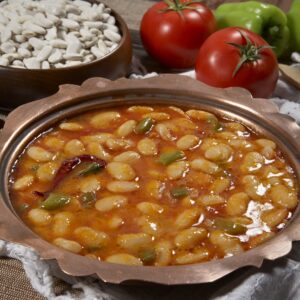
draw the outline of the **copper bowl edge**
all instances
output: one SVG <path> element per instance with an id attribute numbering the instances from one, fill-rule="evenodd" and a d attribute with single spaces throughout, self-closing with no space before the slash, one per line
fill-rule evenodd
<path id="1" fill-rule="evenodd" d="M 253 129 L 262 130 L 262 124 L 272 129 L 272 136 L 277 137 L 281 148 L 284 148 L 297 176 L 298 182 L 300 182 L 300 128 L 292 118 L 281 114 L 275 104 L 266 99 L 253 99 L 248 91 L 239 88 L 219 89 L 210 87 L 186 76 L 166 74 L 151 78 L 134 80 L 122 78 L 114 81 L 102 78 L 90 78 L 80 86 L 72 85 L 62 85 L 56 94 L 44 99 L 26 104 L 14 110 L 8 117 L 0 137 L 0 161 L 2 161 L 0 168 L 1 179 L 0 206 L 1 215 L 0 224 L 0 238 L 31 247 L 37 251 L 42 259 L 56 261 L 63 272 L 72 276 L 97 276 L 105 282 L 118 283 L 133 281 L 149 282 L 169 285 L 180 284 L 190 284 L 212 282 L 244 266 L 253 266 L 260 267 L 264 259 L 274 260 L 289 253 L 292 247 L 292 241 L 300 240 L 300 205 L 296 210 L 293 217 L 284 229 L 271 239 L 258 247 L 236 256 L 192 265 L 161 267 L 140 267 L 121 265 L 102 262 L 96 263 L 91 259 L 76 255 L 58 248 L 43 240 L 29 229 L 19 218 L 13 210 L 9 200 L 8 191 L 8 176 L 13 158 L 9 156 L 8 149 L 21 133 L 37 122 L 41 122 L 48 127 L 47 118 L 50 114 L 56 114 L 56 120 L 64 118 L 64 110 L 77 106 L 84 105 L 93 99 L 102 98 L 102 101 L 93 100 L 99 103 L 110 102 L 119 104 L 128 99 L 148 98 L 159 99 L 166 95 L 170 98 L 175 98 L 179 106 L 183 98 L 194 99 L 189 106 L 200 107 L 211 104 L 210 110 L 216 110 L 221 114 L 226 111 L 242 114 L 241 118 L 247 123 L 251 124 Z M 199 104 L 196 103 L 195 98 L 199 98 Z M 20 148 L 26 144 L 24 141 Z M 245 117 L 246 112 L 249 116 Z"/>

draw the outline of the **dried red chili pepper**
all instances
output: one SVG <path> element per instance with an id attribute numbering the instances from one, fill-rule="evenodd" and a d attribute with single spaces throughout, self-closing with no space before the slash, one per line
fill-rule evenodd
<path id="1" fill-rule="evenodd" d="M 35 191 L 34 194 L 40 197 L 45 197 L 43 196 L 47 195 L 53 191 L 67 175 L 79 165 L 82 163 L 90 162 L 91 163 L 96 163 L 98 164 L 100 168 L 104 168 L 106 166 L 106 162 L 103 160 L 91 155 L 80 155 L 64 161 L 63 162 L 57 172 L 54 178 L 52 187 L 46 192 L 43 192 Z"/>

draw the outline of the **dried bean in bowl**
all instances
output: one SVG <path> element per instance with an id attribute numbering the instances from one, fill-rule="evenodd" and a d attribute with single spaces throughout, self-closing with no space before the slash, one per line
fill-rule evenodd
<path id="1" fill-rule="evenodd" d="M 110 8 L 106 7 L 103 3 L 91 3 L 87 1 L 55 0 L 57 1 L 43 0 L 22 0 L 18 1 L 10 0 L 1 1 L 0 10 L 0 66 L 7 66 L 16 68 L 35 69 L 51 69 L 68 67 L 90 62 L 100 59 L 116 49 L 122 39 L 122 35 Z"/>

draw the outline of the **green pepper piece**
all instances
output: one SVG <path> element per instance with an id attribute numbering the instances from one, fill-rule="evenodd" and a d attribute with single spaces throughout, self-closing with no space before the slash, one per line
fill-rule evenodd
<path id="1" fill-rule="evenodd" d="M 18 206 L 18 211 L 21 213 L 25 212 L 30 206 L 30 205 L 26 203 L 23 203 Z"/>
<path id="2" fill-rule="evenodd" d="M 189 193 L 188 189 L 185 187 L 175 187 L 177 188 L 173 188 L 170 193 L 171 193 L 172 197 L 177 198 L 181 198 L 187 196 Z"/>
<path id="3" fill-rule="evenodd" d="M 96 200 L 96 194 L 93 192 L 89 192 L 82 194 L 79 198 L 79 199 L 83 206 L 87 208 L 92 207 L 94 203 Z"/>
<path id="4" fill-rule="evenodd" d="M 208 117 L 207 122 L 208 123 L 209 123 L 214 131 L 219 131 L 222 127 L 222 125 L 215 116 L 210 116 L 212 117 Z"/>
<path id="5" fill-rule="evenodd" d="M 300 52 L 300 0 L 294 0 L 292 4 L 291 8 L 287 15 L 288 21 L 288 26 L 290 31 L 291 39 L 290 37 L 291 47 L 291 51 L 295 51 Z"/>
<path id="6" fill-rule="evenodd" d="M 234 235 L 246 234 L 247 229 L 246 227 L 238 223 L 236 223 L 228 219 L 224 218 L 216 218 L 214 221 L 214 225 L 219 229 L 223 230 L 228 233 Z"/>
<path id="7" fill-rule="evenodd" d="M 152 118 L 148 117 L 147 117 L 143 119 L 137 124 L 137 125 L 135 129 L 135 132 L 139 134 L 147 133 L 152 127 L 154 122 L 153 122 Z"/>
<path id="8" fill-rule="evenodd" d="M 85 168 L 78 173 L 78 176 L 86 176 L 92 174 L 94 174 L 100 171 L 102 168 L 98 163 L 94 162 L 90 163 L 89 163 L 86 168 Z"/>
<path id="9" fill-rule="evenodd" d="M 226 3 L 219 6 L 214 13 L 217 21 L 218 29 L 229 27 L 242 27 L 250 30 L 262 36 L 274 49 L 273 49 L 278 58 L 286 51 L 289 44 L 290 34 L 285 13 L 278 7 L 274 5 L 253 1 L 245 1 L 247 2 L 235 3 Z"/>
<path id="10" fill-rule="evenodd" d="M 54 210 L 62 207 L 66 205 L 71 202 L 71 197 L 66 195 L 54 193 L 52 193 L 47 197 L 48 198 L 41 203 L 41 208 L 43 208 L 47 210 Z"/>
<path id="11" fill-rule="evenodd" d="M 150 264 L 154 262 L 156 258 L 156 253 L 154 249 L 147 249 L 140 251 L 138 254 L 139 258 L 141 259 L 143 263 L 148 264 Z"/>
<path id="12" fill-rule="evenodd" d="M 30 169 L 32 172 L 36 172 L 39 168 L 39 165 L 37 164 L 33 165 L 32 165 Z"/>
<path id="13" fill-rule="evenodd" d="M 163 165 L 168 165 L 176 161 L 185 157 L 185 155 L 183 151 L 182 151 L 174 150 L 176 151 L 171 151 L 161 154 L 159 160 L 157 161 Z"/>

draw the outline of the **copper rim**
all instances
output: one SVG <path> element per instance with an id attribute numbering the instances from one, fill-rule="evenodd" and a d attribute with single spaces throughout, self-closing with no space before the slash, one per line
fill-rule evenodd
<path id="1" fill-rule="evenodd" d="M 8 187 L 8 175 L 12 165 L 17 157 L 31 139 L 60 120 L 96 107 L 105 107 L 135 103 L 144 104 L 170 104 L 185 107 L 192 107 L 201 108 L 229 118 L 243 122 L 247 126 L 275 140 L 292 165 L 300 183 L 300 128 L 293 119 L 287 116 L 280 114 L 277 108 L 270 100 L 262 99 L 253 99 L 247 91 L 239 88 L 219 89 L 209 87 L 188 77 L 176 75 L 161 75 L 161 76 L 140 80 L 120 79 L 114 82 L 103 78 L 92 78 L 84 82 L 82 86 L 68 85 L 61 86 L 58 93 L 50 97 L 21 106 L 12 112 L 8 117 L 0 137 L 0 159 L 2 163 L 0 167 L 0 209 L 1 213 L 0 228 L 0 238 L 32 247 L 39 253 L 42 259 L 55 260 L 65 274 L 76 276 L 84 276 L 95 275 L 105 282 L 118 283 L 133 281 L 153 282 L 163 284 L 186 284 L 212 282 L 243 266 L 260 266 L 264 259 L 274 260 L 285 255 L 291 250 L 292 241 L 300 240 L 300 222 L 299 205 L 292 219 L 284 229 L 269 241 L 254 249 L 233 257 L 193 265 L 162 267 L 137 267 L 100 262 L 62 250 L 46 242 L 26 227 L 13 210 L 9 200 Z"/>

